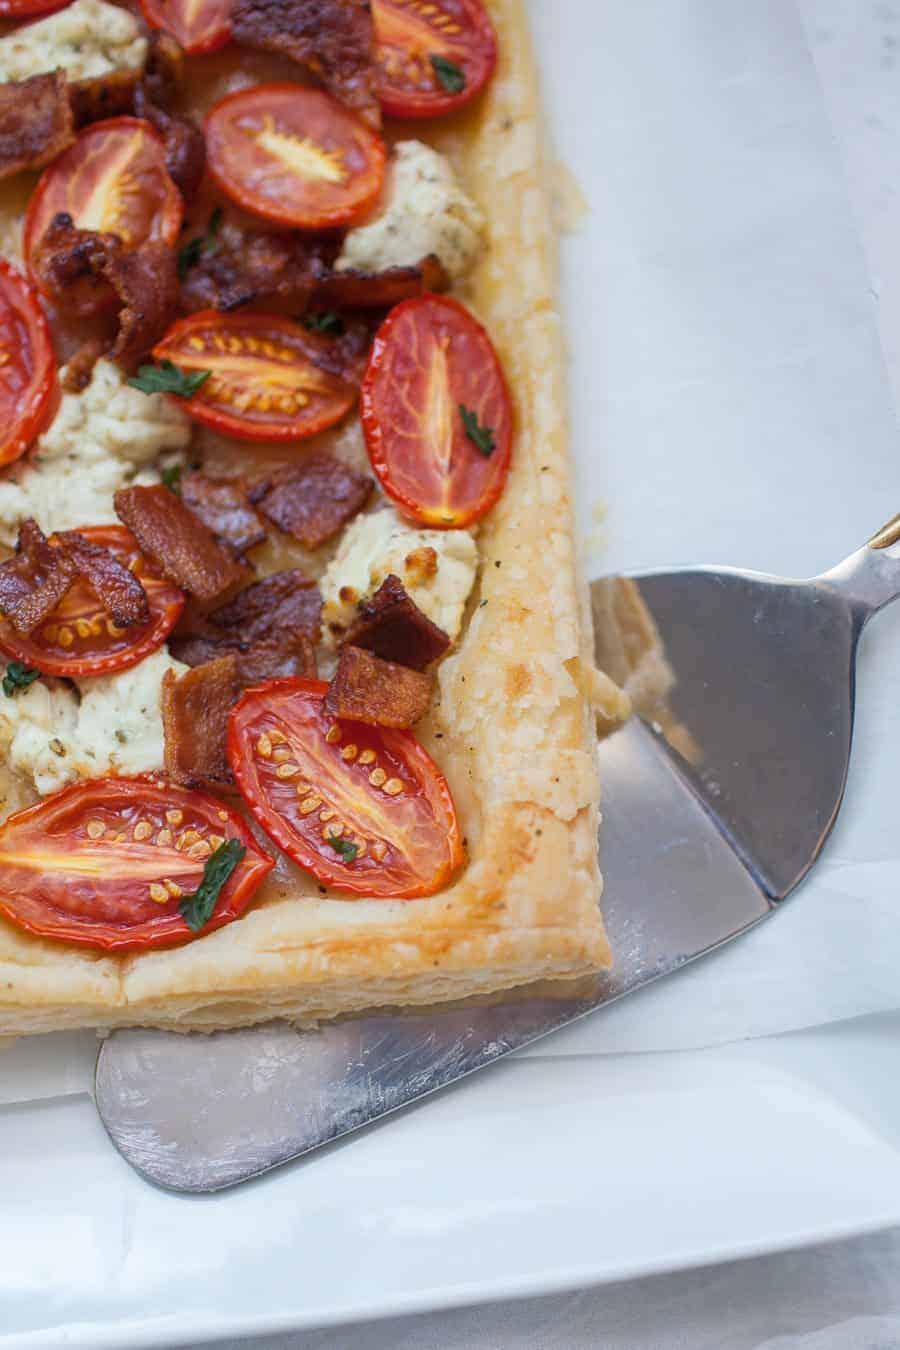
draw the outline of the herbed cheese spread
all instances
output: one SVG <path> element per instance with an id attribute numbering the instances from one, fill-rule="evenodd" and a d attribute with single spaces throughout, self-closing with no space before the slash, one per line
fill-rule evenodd
<path id="1" fill-rule="evenodd" d="M 0 483 L 0 542 L 12 548 L 22 521 L 30 516 L 38 520 L 45 533 L 87 525 L 117 523 L 112 494 L 121 486 L 159 481 L 159 474 L 150 467 L 162 453 L 185 450 L 191 438 L 191 424 L 187 415 L 163 394 L 146 394 L 129 386 L 122 372 L 111 361 L 99 360 L 95 366 L 90 384 L 78 394 L 64 394 L 56 417 L 31 454 L 12 467 Z"/>
<path id="2" fill-rule="evenodd" d="M 486 220 L 479 206 L 463 191 L 447 158 L 419 141 L 401 141 L 395 146 L 383 194 L 374 218 L 347 233 L 336 268 L 376 271 L 390 267 L 417 264 L 430 254 L 437 255 L 452 280 L 460 279 L 470 271 L 485 246 Z"/>
<path id="3" fill-rule="evenodd" d="M 143 67 L 147 53 L 147 40 L 142 34 L 138 19 L 125 9 L 101 0 L 76 0 L 59 12 L 39 21 L 22 27 L 0 39 L 0 82 L 20 81 L 53 69 L 61 69 L 74 81 L 107 75 L 115 71 Z"/>

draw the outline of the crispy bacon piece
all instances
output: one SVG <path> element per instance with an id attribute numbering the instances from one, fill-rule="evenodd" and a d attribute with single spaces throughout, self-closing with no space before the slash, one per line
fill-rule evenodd
<path id="1" fill-rule="evenodd" d="M 240 692 L 236 656 L 230 654 L 220 656 L 178 677 L 171 669 L 166 671 L 162 682 L 161 705 L 164 734 L 166 774 L 173 781 L 187 787 L 220 787 L 232 782 L 226 751 L 228 715 Z"/>
<path id="2" fill-rule="evenodd" d="M 75 140 L 75 125 L 68 97 L 66 77 L 61 70 L 19 81 L 0 84 L 0 179 L 4 179 L 24 169 L 37 169 L 46 165 Z"/>
<path id="3" fill-rule="evenodd" d="M 326 452 L 314 452 L 306 455 L 299 464 L 277 471 L 269 478 L 253 486 L 250 496 L 262 513 L 280 529 L 296 538 L 307 549 L 316 549 L 333 537 L 363 506 L 371 493 L 373 481 Z"/>
<path id="4" fill-rule="evenodd" d="M 214 308 L 227 313 L 247 304 L 266 304 L 292 314 L 305 311 L 317 279 L 326 272 L 323 256 L 326 246 L 320 241 L 307 241 L 294 233 L 244 228 L 225 220 L 217 234 L 215 251 L 204 251 L 190 270 L 181 286 L 181 305 L 188 312 Z"/>
<path id="5" fill-rule="evenodd" d="M 272 679 L 294 677 L 314 678 L 317 673 L 315 647 L 303 634 L 288 634 L 267 642 L 244 643 L 235 633 L 215 638 L 194 636 L 170 638 L 169 645 L 172 655 L 185 664 L 198 667 L 225 654 L 231 654 L 236 658 L 238 683 L 244 688 Z"/>
<path id="6" fill-rule="evenodd" d="M 241 554 L 261 543 L 267 537 L 264 522 L 248 500 L 246 483 L 239 479 L 213 478 L 201 473 L 193 473 L 181 479 L 180 487 L 182 500 L 220 542 Z"/>
<path id="7" fill-rule="evenodd" d="M 7 617 L 18 632 L 27 634 L 44 621 L 60 602 L 76 578 L 75 566 L 65 550 L 53 547 L 33 519 L 29 518 L 20 527 L 16 555 L 0 565 L 0 612 Z"/>
<path id="8" fill-rule="evenodd" d="M 81 128 L 93 122 L 109 118 L 133 113 L 135 92 L 142 73 L 137 69 L 125 69 L 86 79 L 67 83 L 67 95 L 76 127 Z"/>
<path id="9" fill-rule="evenodd" d="M 106 548 L 86 539 L 76 531 L 65 531 L 52 536 L 51 543 L 63 548 L 77 571 L 86 581 L 116 625 L 123 628 L 150 621 L 150 612 L 146 593 L 139 579 Z"/>
<path id="10" fill-rule="evenodd" d="M 105 345 L 100 339 L 91 339 L 82 344 L 66 362 L 65 373 L 61 379 L 63 391 L 71 393 L 80 393 L 90 384 L 94 367 L 105 351 Z"/>
<path id="11" fill-rule="evenodd" d="M 417 671 L 423 671 L 447 651 L 451 641 L 447 634 L 422 612 L 407 593 L 399 579 L 391 573 L 370 600 L 361 604 L 359 614 L 345 634 L 344 644 L 364 648 L 384 660 L 402 665 Z"/>
<path id="12" fill-rule="evenodd" d="M 121 488 L 115 493 L 114 503 L 117 514 L 136 537 L 141 548 L 169 579 L 193 596 L 201 608 L 210 609 L 230 598 L 246 578 L 247 570 L 219 545 L 213 535 L 177 496 L 162 485 Z"/>
<path id="13" fill-rule="evenodd" d="M 374 29 L 368 0 L 235 0 L 232 12 L 232 29 L 235 40 L 242 45 L 291 58 L 310 72 L 341 102 L 354 109 L 371 125 L 378 129 L 381 122 L 380 105 L 377 94 L 374 61 Z"/>
<path id="14" fill-rule="evenodd" d="M 56 214 L 34 255 L 33 266 L 42 289 L 65 314 L 85 316 L 100 311 L 106 306 L 110 285 L 120 301 L 119 330 L 109 354 L 125 368 L 131 368 L 150 349 L 167 328 L 177 302 L 177 278 L 173 251 L 161 242 L 149 242 L 136 250 L 127 250 L 118 236 L 78 229 L 68 213 Z"/>
<path id="15" fill-rule="evenodd" d="M 390 661 L 386 661 L 359 647 L 344 645 L 340 651 L 337 670 L 329 685 L 324 704 L 325 711 L 333 716 L 396 728 L 411 728 L 428 710 L 433 680 L 430 675 Z"/>
<path id="16" fill-rule="evenodd" d="M 389 308 L 404 300 L 416 297 L 426 292 L 443 291 L 449 287 L 449 278 L 437 255 L 430 254 L 417 265 L 392 267 L 376 272 L 367 272 L 354 269 L 328 271 L 316 283 L 312 297 L 312 305 L 324 309 Z"/>
<path id="17" fill-rule="evenodd" d="M 232 633 L 248 643 L 277 637 L 282 632 L 298 632 L 314 643 L 319 640 L 322 599 L 317 584 L 299 569 L 289 569 L 271 575 L 241 591 L 231 602 L 209 614 L 209 620 L 216 629 Z"/>
<path id="18" fill-rule="evenodd" d="M 166 154 L 166 169 L 184 198 L 190 200 L 200 186 L 206 166 L 206 147 L 204 135 L 200 127 L 190 119 L 171 113 L 159 106 L 148 96 L 146 83 L 142 82 L 137 85 L 134 97 L 135 113 L 151 123 L 164 139 Z"/>

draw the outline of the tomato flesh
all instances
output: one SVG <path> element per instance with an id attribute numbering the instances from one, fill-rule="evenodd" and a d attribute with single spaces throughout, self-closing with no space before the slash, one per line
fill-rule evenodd
<path id="1" fill-rule="evenodd" d="M 121 117 L 95 123 L 79 134 L 77 140 L 45 170 L 29 202 L 24 229 L 24 249 L 27 260 L 31 261 L 53 218 L 62 211 L 70 215 L 78 228 L 117 235 L 130 250 L 150 241 L 173 245 L 178 237 L 183 215 L 182 198 L 166 169 L 164 140 L 147 121 L 132 117 Z"/>
<path id="2" fill-rule="evenodd" d="M 74 0 L 0 0 L 0 19 L 20 19 L 36 17 L 51 13 L 67 7 Z"/>
<path id="3" fill-rule="evenodd" d="M 243 208 L 266 219 L 296 228 L 315 230 L 347 225 L 365 212 L 378 195 L 383 181 L 386 157 L 384 141 L 357 116 L 323 91 L 294 84 L 256 85 L 226 96 L 210 110 L 205 124 L 209 169 L 222 191 Z"/>
<path id="4" fill-rule="evenodd" d="M 20 457 L 50 421 L 58 401 L 56 366 L 49 327 L 34 288 L 5 260 L 0 259 L 0 427 L 0 465 L 9 463 Z"/>
<path id="5" fill-rule="evenodd" d="M 320 881 L 351 894 L 383 898 L 410 898 L 429 895 L 441 888 L 463 860 L 463 847 L 448 784 L 412 733 L 331 718 L 322 706 L 327 685 L 319 680 L 276 680 L 249 690 L 232 710 L 229 723 L 229 757 L 235 780 L 252 814 L 276 845 Z"/>
<path id="6" fill-rule="evenodd" d="M 362 419 L 370 461 L 384 489 L 408 515 L 432 528 L 461 528 L 474 522 L 495 503 L 505 484 L 511 453 L 513 420 L 511 402 L 500 362 L 485 329 L 456 301 L 446 296 L 426 295 L 399 304 L 389 314 L 376 335 L 361 391 Z M 462 408 L 475 417 L 479 426 L 489 431 L 494 448 L 485 454 L 467 433 Z"/>
<path id="7" fill-rule="evenodd" d="M 480 0 L 435 0 L 427 5 L 420 0 L 371 0 L 375 27 L 379 98 L 386 114 L 399 117 L 426 118 L 451 112 L 477 97 L 493 73 L 498 55 L 494 29 Z M 444 78 L 451 81 L 456 71 L 464 86 L 456 91 L 443 82 L 432 58 L 451 65 Z"/>
<path id="8" fill-rule="evenodd" d="M 141 0 L 141 8 L 148 24 L 153 28 L 162 29 L 172 35 L 187 54 L 196 54 L 214 52 L 229 42 L 231 35 L 231 0 Z"/>
<path id="9" fill-rule="evenodd" d="M 306 438 L 336 423 L 355 404 L 356 390 L 326 367 L 330 356 L 329 341 L 286 318 L 270 314 L 242 312 L 228 315 L 209 309 L 176 322 L 153 350 L 157 360 L 167 359 L 183 370 L 212 372 L 190 399 L 179 399 L 179 404 L 191 417 L 230 436 L 257 441 L 293 441 Z"/>
<path id="10" fill-rule="evenodd" d="M 237 838 L 247 851 L 223 887 L 211 917 L 201 932 L 213 931 L 240 916 L 275 861 L 260 849 L 242 816 L 215 798 L 149 779 L 110 778 L 75 784 L 8 818 L 0 828 L 0 912 L 15 925 L 39 936 L 113 952 L 174 945 L 195 936 L 178 910 L 181 898 L 194 892 L 203 878 L 205 860 L 225 841 Z"/>
<path id="11" fill-rule="evenodd" d="M 108 549 L 137 576 L 145 590 L 150 610 L 149 622 L 122 628 L 116 626 L 84 579 L 78 578 L 52 613 L 38 628 L 28 635 L 17 632 L 9 621 L 0 616 L 0 648 L 7 656 L 49 675 L 68 677 L 107 674 L 135 666 L 164 642 L 178 620 L 185 603 L 185 594 L 157 572 L 141 552 L 133 535 L 122 525 L 82 527 L 79 531 L 86 540 Z"/>

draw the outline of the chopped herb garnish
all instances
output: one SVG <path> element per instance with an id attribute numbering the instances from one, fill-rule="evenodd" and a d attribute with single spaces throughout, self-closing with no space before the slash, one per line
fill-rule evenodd
<path id="1" fill-rule="evenodd" d="M 489 457 L 495 449 L 495 438 L 493 428 L 481 425 L 475 412 L 460 404 L 459 409 L 466 436 L 476 447 L 483 456 Z"/>
<path id="2" fill-rule="evenodd" d="M 204 236 L 195 236 L 180 248 L 177 255 L 177 272 L 180 281 L 185 280 L 188 271 L 196 265 L 204 251 Z"/>
<path id="3" fill-rule="evenodd" d="M 168 393 L 184 398 L 190 398 L 212 374 L 210 370 L 188 372 L 180 369 L 170 360 L 164 359 L 157 365 L 141 365 L 136 376 L 131 377 L 127 383 L 147 394 L 158 393 Z"/>
<path id="4" fill-rule="evenodd" d="M 164 485 L 177 495 L 180 495 L 180 482 L 184 466 L 180 463 L 176 463 L 166 467 L 161 470 L 160 475 L 161 480 Z"/>
<path id="5" fill-rule="evenodd" d="M 196 236 L 187 242 L 179 251 L 177 257 L 177 268 L 179 279 L 183 281 L 189 270 L 197 264 L 204 253 L 214 253 L 218 247 L 217 236 L 224 219 L 223 207 L 216 207 L 210 215 L 205 234 Z"/>
<path id="6" fill-rule="evenodd" d="M 40 671 L 29 667 L 23 663 L 16 660 L 9 662 L 2 680 L 3 693 L 8 697 L 13 697 L 20 691 L 29 687 L 40 675 Z"/>
<path id="7" fill-rule="evenodd" d="M 200 931 L 210 919 L 221 892 L 233 872 L 245 855 L 247 848 L 236 839 L 230 839 L 217 848 L 205 863 L 203 877 L 196 891 L 184 897 L 179 905 L 179 911 L 193 933 Z"/>
<path id="8" fill-rule="evenodd" d="M 340 855 L 343 861 L 350 863 L 356 859 L 358 852 L 358 845 L 350 841 L 334 835 L 329 835 L 328 841 L 331 845 Z"/>
<path id="9" fill-rule="evenodd" d="M 432 53 L 429 58 L 437 79 L 446 91 L 452 94 L 461 93 L 466 87 L 466 75 L 461 67 L 441 54 Z"/>
<path id="10" fill-rule="evenodd" d="M 302 323 L 309 331 L 321 333 L 332 336 L 341 336 L 345 330 L 344 322 L 338 314 L 333 311 L 307 313 L 303 316 Z"/>

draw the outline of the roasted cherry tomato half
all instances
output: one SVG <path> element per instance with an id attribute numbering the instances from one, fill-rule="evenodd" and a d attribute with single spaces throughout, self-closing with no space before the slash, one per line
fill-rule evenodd
<path id="1" fill-rule="evenodd" d="M 361 119 L 324 92 L 295 84 L 278 83 L 253 86 L 227 96 L 210 109 L 205 126 L 209 169 L 221 189 L 240 206 L 264 218 L 295 228 L 315 230 L 346 225 L 362 215 L 377 197 L 383 181 L 386 155 L 384 143 Z"/>
<path id="2" fill-rule="evenodd" d="M 84 579 L 77 579 L 52 614 L 28 636 L 17 632 L 9 622 L 0 616 L 0 651 L 48 675 L 71 677 L 107 674 L 135 666 L 165 641 L 178 619 L 186 601 L 183 592 L 159 574 L 140 550 L 134 537 L 123 525 L 82 527 L 79 531 L 87 540 L 111 550 L 142 581 L 151 614 L 149 622 L 120 629 L 116 626 Z"/>
<path id="3" fill-rule="evenodd" d="M 187 54 L 209 53 L 227 44 L 231 36 L 231 0 L 139 0 L 146 22 L 153 28 L 162 29 L 172 35 Z"/>
<path id="4" fill-rule="evenodd" d="M 31 260 L 51 221 L 61 211 L 69 214 L 78 228 L 117 235 L 129 249 L 150 241 L 175 244 L 183 217 L 183 199 L 166 169 L 165 147 L 162 138 L 148 122 L 134 117 L 120 117 L 91 124 L 44 172 L 29 202 L 24 229 L 24 248 L 26 259 Z"/>
<path id="5" fill-rule="evenodd" d="M 427 5 L 414 0 L 371 0 L 375 27 L 379 98 L 385 113 L 396 117 L 425 118 L 450 112 L 469 102 L 482 90 L 494 71 L 497 58 L 496 36 L 481 0 L 439 0 Z"/>
<path id="6" fill-rule="evenodd" d="M 256 441 L 288 441 L 304 439 L 336 423 L 352 407 L 357 395 L 354 387 L 325 367 L 331 358 L 328 338 L 318 336 L 288 318 L 262 313 L 223 313 L 213 310 L 193 314 L 175 323 L 152 352 L 157 360 L 168 360 L 186 372 L 212 372 L 193 396 L 178 403 L 192 418 L 229 436 Z"/>
<path id="7" fill-rule="evenodd" d="M 0 19 L 14 20 L 21 19 L 28 19 L 48 14 L 67 7 L 73 0 L 0 0 Z"/>
<path id="8" fill-rule="evenodd" d="M 362 417 L 369 457 L 384 489 L 408 515 L 432 528 L 459 528 L 473 523 L 493 505 L 503 489 L 509 466 L 512 438 L 512 406 L 500 362 L 485 329 L 456 301 L 445 296 L 427 295 L 400 303 L 387 316 L 376 336 L 361 390 Z"/>
<path id="9" fill-rule="evenodd" d="M 0 259 L 0 428 L 0 465 L 9 463 L 21 456 L 47 424 L 55 411 L 58 395 L 55 361 L 49 327 L 34 288 L 5 260 Z"/>
<path id="10" fill-rule="evenodd" d="M 0 828 L 0 912 L 15 925 L 43 937 L 113 952 L 174 945 L 195 936 L 178 909 L 183 898 L 193 894 L 203 878 L 205 861 L 224 843 L 235 838 L 247 850 L 220 891 L 210 918 L 199 931 L 201 936 L 236 919 L 245 911 L 253 894 L 275 862 L 261 850 L 243 818 L 216 798 L 151 779 L 108 778 L 75 784 L 8 818 Z"/>
<path id="11" fill-rule="evenodd" d="M 429 895 L 440 889 L 463 861 L 464 853 L 452 799 L 445 778 L 412 733 L 331 718 L 323 709 L 326 684 L 318 680 L 289 679 L 274 681 L 249 690 L 232 710 L 229 722 L 229 757 L 235 780 L 252 814 L 270 837 L 286 853 L 320 881 L 341 891 L 380 898 L 410 898 Z"/>

